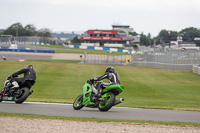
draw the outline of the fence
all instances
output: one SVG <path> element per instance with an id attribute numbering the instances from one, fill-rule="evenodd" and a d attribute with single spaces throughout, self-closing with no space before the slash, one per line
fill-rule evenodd
<path id="1" fill-rule="evenodd" d="M 165 69 L 187 70 L 191 70 L 193 69 L 193 65 L 198 64 L 200 64 L 200 51 L 196 50 L 187 50 L 183 51 L 177 50 L 172 50 L 168 51 L 164 51 L 166 52 L 161 51 L 157 51 L 141 53 L 137 54 L 129 55 L 119 55 L 121 56 L 113 55 L 85 55 L 84 62 L 84 63 L 99 64 L 106 64 L 119 65 L 123 65 L 125 64 L 131 66 L 136 66 L 151 67 Z M 127 63 L 127 61 L 128 60 L 131 62 Z"/>
<path id="2" fill-rule="evenodd" d="M 166 52 L 160 51 L 146 52 L 142 54 L 134 54 L 133 57 L 134 62 L 157 62 L 161 63 L 178 64 L 199 64 L 200 60 L 200 51 L 198 50 L 172 50 L 168 51 L 164 51 Z"/>
<path id="3" fill-rule="evenodd" d="M 177 50 L 172 50 L 168 51 L 164 51 L 166 52 L 161 51 L 147 52 L 149 53 L 139 54 L 133 55 L 133 59 L 134 61 L 128 65 L 136 66 L 140 66 L 157 68 L 166 69 L 185 70 L 191 70 L 193 69 L 193 65 L 200 64 L 200 51 L 198 50 Z"/>
<path id="4" fill-rule="evenodd" d="M 0 44 L 12 44 L 10 43 L 15 42 L 15 44 L 45 44 L 43 45 L 50 44 L 59 44 L 60 42 L 58 40 L 51 37 L 46 37 L 30 36 L 18 37 L 4 36 L 6 37 L 2 36 L 4 37 L 0 37 Z"/>
<path id="5" fill-rule="evenodd" d="M 119 65 L 123 65 L 127 62 L 126 61 L 130 60 L 129 61 L 131 60 L 131 55 L 100 55 L 88 54 L 86 55 L 85 56 L 83 61 L 84 63 L 93 64 L 106 64 Z"/>

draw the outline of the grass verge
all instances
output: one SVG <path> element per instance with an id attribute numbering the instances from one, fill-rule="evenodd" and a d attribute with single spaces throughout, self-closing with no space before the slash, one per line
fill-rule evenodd
<path id="1" fill-rule="evenodd" d="M 122 103 L 117 106 L 143 108 L 162 109 L 181 110 L 200 111 L 200 76 L 188 71 L 164 70 L 160 69 L 140 67 L 126 66 L 114 66 L 116 71 L 120 76 L 121 82 L 125 87 L 124 91 L 117 97 L 117 99 L 121 97 L 126 100 Z M 75 61 L 41 61 L 31 60 L 23 62 L 11 61 L 0 61 L 0 88 L 2 88 L 6 77 L 11 74 L 23 68 L 29 64 L 33 65 L 37 73 L 37 79 L 35 84 L 32 89 L 34 92 L 26 101 L 41 102 L 68 103 L 73 103 L 75 98 L 82 93 L 82 88 L 87 80 L 94 77 L 103 75 L 107 65 L 82 64 Z M 103 81 L 107 82 L 106 80 Z"/>
<path id="2" fill-rule="evenodd" d="M 42 119 L 56 120 L 73 121 L 80 121 L 87 122 L 85 121 L 94 122 L 116 122 L 130 124 L 152 124 L 163 125 L 172 126 L 170 125 L 177 126 L 191 126 L 200 127 L 200 124 L 198 123 L 191 123 L 175 122 L 169 122 L 153 121 L 147 121 L 131 120 L 122 120 L 106 119 L 89 118 L 84 118 L 68 117 L 52 116 L 37 115 L 29 114 L 22 114 L 6 113 L 0 112 L 0 117 L 12 117 L 25 118 Z"/>

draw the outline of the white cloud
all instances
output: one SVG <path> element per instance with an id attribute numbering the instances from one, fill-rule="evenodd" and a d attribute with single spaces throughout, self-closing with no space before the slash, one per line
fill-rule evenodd
<path id="1" fill-rule="evenodd" d="M 115 8 L 125 9 L 148 10 L 159 10 L 168 9 L 168 10 L 172 8 L 175 9 L 182 9 L 189 10 L 187 9 L 194 10 L 199 10 L 200 1 L 198 0 L 8 0 L 6 1 L 19 2 L 24 2 L 28 3 L 28 2 L 32 3 L 36 3 L 40 4 L 40 3 L 44 4 L 59 5 L 64 5 L 69 6 L 67 5 L 82 6 L 93 6 L 101 8 Z"/>
<path id="2" fill-rule="evenodd" d="M 163 28 L 171 30 L 180 30 L 187 27 L 191 26 L 196 27 L 200 27 L 200 18 L 198 17 L 200 13 L 200 0 L 134 0 L 1 0 L 0 9 L 0 13 L 1 17 L 8 18 L 9 15 L 9 19 L 3 19 L 0 23 L 1 27 L 6 27 L 15 22 L 20 22 L 25 24 L 32 23 L 37 27 L 41 27 L 45 26 L 50 28 L 53 30 L 86 30 L 91 28 L 104 29 L 108 29 L 112 27 L 110 25 L 116 22 L 129 25 L 135 29 L 139 32 L 143 31 L 146 33 L 150 32 L 156 34 Z M 8 6 L 12 8 L 4 8 Z"/>

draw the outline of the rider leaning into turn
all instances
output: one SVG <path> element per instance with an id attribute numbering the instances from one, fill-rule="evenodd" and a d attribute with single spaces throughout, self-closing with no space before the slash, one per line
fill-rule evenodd
<path id="1" fill-rule="evenodd" d="M 12 80 L 13 89 L 14 88 L 18 88 L 18 87 L 26 82 L 28 85 L 27 87 L 30 89 L 32 85 L 34 85 L 36 78 L 36 74 L 35 70 L 34 70 L 32 65 L 28 65 L 28 66 L 24 68 L 19 71 L 16 72 L 9 76 L 9 78 L 13 77 Z M 21 74 L 24 74 L 24 77 L 16 77 Z"/>
<path id="2" fill-rule="evenodd" d="M 120 83 L 120 78 L 118 73 L 115 73 L 115 71 L 114 67 L 113 67 L 110 66 L 106 68 L 105 73 L 105 74 L 99 77 L 97 77 L 89 80 L 94 81 L 100 81 L 106 78 L 108 79 L 109 83 L 98 82 L 97 85 L 97 97 L 100 97 L 101 95 L 102 89 L 108 86 L 113 85 L 119 85 Z"/>

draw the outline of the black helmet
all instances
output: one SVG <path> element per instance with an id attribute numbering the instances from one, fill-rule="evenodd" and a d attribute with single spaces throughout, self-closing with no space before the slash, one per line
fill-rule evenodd
<path id="1" fill-rule="evenodd" d="M 109 72 L 110 73 L 114 73 L 115 71 L 114 67 L 110 66 L 106 68 L 105 73 Z"/>
<path id="2" fill-rule="evenodd" d="M 33 66 L 31 65 L 29 65 L 25 68 L 29 69 L 33 69 Z"/>

